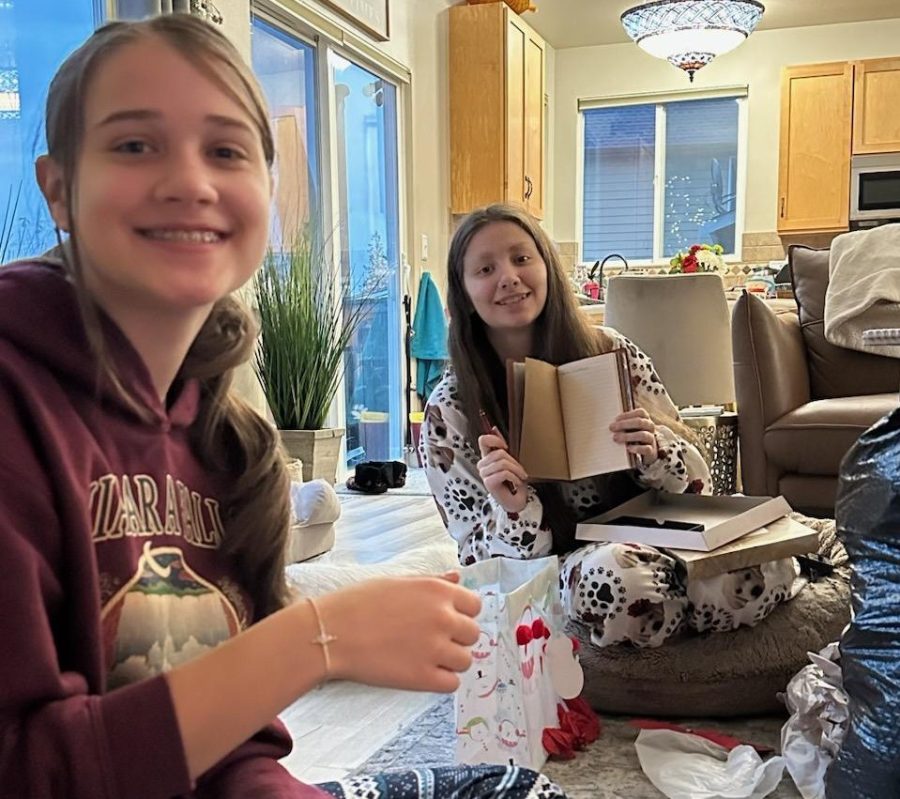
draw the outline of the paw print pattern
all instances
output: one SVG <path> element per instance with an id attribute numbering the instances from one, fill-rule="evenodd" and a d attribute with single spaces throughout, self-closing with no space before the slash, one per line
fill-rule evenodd
<path id="1" fill-rule="evenodd" d="M 784 594 L 781 592 L 775 592 L 771 594 L 764 594 L 762 598 L 759 606 L 754 613 L 753 622 L 755 624 L 763 620 L 780 604 L 784 601 Z"/>
<path id="2" fill-rule="evenodd" d="M 474 525 L 479 520 L 476 512 L 482 492 L 480 488 L 472 481 L 465 478 L 456 477 L 451 479 L 446 486 L 442 503 L 449 517 L 454 520 Z"/>
<path id="3" fill-rule="evenodd" d="M 689 584 L 688 591 L 692 598 L 693 605 L 688 614 L 688 625 L 698 631 L 723 631 L 736 629 L 741 625 L 754 626 L 764 619 L 789 597 L 789 590 L 795 573 L 790 558 L 695 581 Z"/>
<path id="4" fill-rule="evenodd" d="M 422 428 L 420 448 L 430 488 L 447 521 L 447 530 L 457 542 L 461 561 L 482 560 L 499 555 L 518 558 L 528 558 L 549 554 L 553 538 L 550 529 L 541 526 L 542 506 L 535 490 L 529 489 L 526 506 L 520 513 L 508 513 L 487 493 L 476 467 L 481 454 L 468 438 L 469 423 L 462 414 L 455 374 L 448 370 L 430 397 Z"/>
<path id="5" fill-rule="evenodd" d="M 637 646 L 656 646 L 682 629 L 688 602 L 683 589 L 675 578 L 672 560 L 650 547 L 630 548 L 615 544 L 594 543 L 568 554 L 561 564 L 561 590 L 563 605 L 571 618 L 590 627 L 592 641 L 602 646 L 627 641 Z"/>
<path id="6" fill-rule="evenodd" d="M 664 637 L 667 639 L 680 632 L 684 625 L 685 615 L 682 611 L 679 610 L 674 614 L 667 624 L 664 631 Z"/>
<path id="7" fill-rule="evenodd" d="M 682 493 L 690 482 L 701 479 L 704 485 L 709 485 L 709 471 L 706 463 L 698 450 L 680 437 L 664 424 L 657 424 L 657 435 L 658 459 L 649 464 L 640 464 L 637 471 L 639 482 L 648 488 L 660 489 L 675 493 Z M 661 414 L 678 420 L 678 413 L 649 357 L 632 342 L 617 332 L 608 328 L 604 331 L 619 345 L 627 351 L 636 401 L 656 415 Z"/>
<path id="8" fill-rule="evenodd" d="M 450 407 L 458 412 L 461 410 L 455 374 L 449 369 L 444 372 L 441 380 L 432 393 L 428 400 L 428 405 L 434 405 L 443 408 Z"/>
<path id="9" fill-rule="evenodd" d="M 565 799 L 565 794 L 560 787 L 551 781 L 544 774 L 537 774 L 536 780 L 529 794 L 529 799 L 533 796 L 534 799 Z"/>
<path id="10" fill-rule="evenodd" d="M 723 606 L 704 603 L 694 609 L 688 621 L 690 627 L 698 632 L 714 631 L 719 632 L 735 629 L 736 625 L 733 612 Z"/>

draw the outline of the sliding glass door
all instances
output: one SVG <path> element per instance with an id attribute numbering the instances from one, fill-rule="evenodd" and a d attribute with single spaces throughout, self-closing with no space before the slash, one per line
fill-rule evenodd
<path id="1" fill-rule="evenodd" d="M 275 249 L 289 249 L 297 233 L 309 220 L 311 215 L 320 216 L 318 149 L 317 144 L 317 116 L 315 50 L 313 46 L 254 16 L 252 27 L 252 66 L 268 101 L 277 153 L 270 244 Z"/>
<path id="2" fill-rule="evenodd" d="M 349 287 L 347 313 L 361 303 L 366 310 L 345 355 L 344 396 L 347 466 L 363 460 L 384 460 L 401 457 L 403 423 L 402 380 L 400 350 L 400 301 L 397 139 L 397 91 L 394 85 L 333 51 L 329 55 L 330 87 L 334 112 L 333 123 L 334 208 L 339 221 L 336 233 L 342 273 Z"/>
<path id="3" fill-rule="evenodd" d="M 256 15 L 252 25 L 252 63 L 270 104 L 278 158 L 271 242 L 276 248 L 288 245 L 293 234 L 310 219 L 321 222 L 347 286 L 345 314 L 363 306 L 362 320 L 345 354 L 343 379 L 331 423 L 345 428 L 346 468 L 362 460 L 384 460 L 402 457 L 404 420 L 400 254 L 398 140 L 398 86 L 316 37 L 306 39 Z"/>

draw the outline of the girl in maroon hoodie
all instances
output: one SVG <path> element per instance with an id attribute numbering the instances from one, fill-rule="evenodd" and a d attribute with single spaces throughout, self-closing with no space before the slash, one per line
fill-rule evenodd
<path id="1" fill-rule="evenodd" d="M 535 772 L 502 767 L 448 768 L 305 787 L 277 763 L 291 745 L 275 715 L 303 694 L 330 678 L 425 691 L 454 691 L 477 637 L 478 598 L 448 577 L 374 580 L 312 600 L 287 603 L 283 556 L 289 522 L 288 479 L 273 429 L 229 392 L 232 370 L 252 354 L 254 323 L 230 294 L 250 278 L 266 250 L 274 146 L 260 89 L 233 47 L 218 31 L 189 16 L 169 15 L 139 23 L 106 25 L 65 61 L 51 84 L 47 106 L 48 154 L 37 159 L 36 174 L 57 228 L 68 234 L 57 259 L 40 259 L 0 269 L 0 641 L 0 797 L 168 799 L 172 797 L 417 797 L 422 786 L 438 797 L 561 797 L 559 789 Z"/>

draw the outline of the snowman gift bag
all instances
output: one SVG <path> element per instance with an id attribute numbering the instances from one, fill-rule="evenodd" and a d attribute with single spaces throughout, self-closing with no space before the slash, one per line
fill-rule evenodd
<path id="1" fill-rule="evenodd" d="M 532 560 L 519 560 L 499 557 L 467 566 L 460 570 L 461 584 L 479 593 L 483 607 L 478 618 L 480 637 L 472 651 L 473 663 L 463 675 L 456 695 L 457 761 L 466 764 L 514 764 L 538 770 L 548 758 L 542 743 L 543 730 L 558 725 L 557 704 L 578 695 L 583 685 L 583 675 L 570 639 L 564 633 L 565 620 L 559 596 L 558 560 L 555 556 Z"/>

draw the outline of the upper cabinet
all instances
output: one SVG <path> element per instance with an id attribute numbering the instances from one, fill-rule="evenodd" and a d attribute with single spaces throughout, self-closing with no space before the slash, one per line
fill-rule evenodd
<path id="1" fill-rule="evenodd" d="M 900 152 L 900 58 L 886 58 L 855 62 L 853 138 L 853 154 Z"/>
<path id="2" fill-rule="evenodd" d="M 450 7 L 450 103 L 451 211 L 455 214 L 466 213 L 479 206 L 500 201 L 522 204 L 537 218 L 544 218 L 545 129 L 545 45 L 543 39 L 504 3 L 475 4 Z"/>
<path id="3" fill-rule="evenodd" d="M 782 75 L 780 135 L 778 232 L 847 230 L 849 223 L 850 163 L 853 83 L 853 65 L 845 62 L 784 68 Z"/>
<path id="4" fill-rule="evenodd" d="M 849 228 L 851 155 L 900 151 L 900 57 L 787 67 L 782 72 L 778 214 L 777 230 L 781 233 L 806 232 L 839 232 Z"/>

